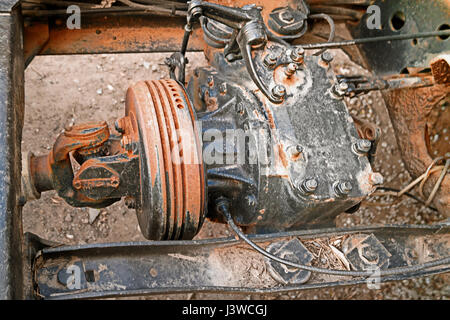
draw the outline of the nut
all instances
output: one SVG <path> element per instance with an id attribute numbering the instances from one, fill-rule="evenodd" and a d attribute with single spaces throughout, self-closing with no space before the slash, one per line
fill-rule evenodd
<path id="1" fill-rule="evenodd" d="M 280 85 L 275 85 L 272 89 L 272 94 L 274 98 L 279 99 L 283 99 L 286 94 L 286 90 L 284 86 Z"/>
<path id="2" fill-rule="evenodd" d="M 351 183 L 347 181 L 343 181 L 345 182 L 339 182 L 335 183 L 334 189 L 335 191 L 338 196 L 345 196 L 349 194 L 352 190 L 352 188 L 353 188 Z"/>
<path id="3" fill-rule="evenodd" d="M 297 65 L 294 63 L 289 63 L 287 67 L 285 69 L 285 73 L 287 77 L 289 77 L 293 75 L 293 73 L 294 75 L 297 69 Z"/>
<path id="4" fill-rule="evenodd" d="M 292 61 L 296 62 L 297 63 L 303 63 L 304 59 L 304 55 L 305 51 L 301 46 L 293 48 L 293 49 L 291 53 L 291 57 Z"/>
<path id="5" fill-rule="evenodd" d="M 302 182 L 300 186 L 300 190 L 305 194 L 309 194 L 314 193 L 318 186 L 318 183 L 316 179 L 312 178 L 310 179 L 306 179 L 303 181 Z"/>
<path id="6" fill-rule="evenodd" d="M 366 139 L 359 139 L 353 146 L 354 151 L 359 154 L 367 154 L 370 150 L 372 146 L 372 142 Z"/>
<path id="7" fill-rule="evenodd" d="M 263 61 L 264 65 L 268 68 L 272 68 L 276 65 L 277 59 L 276 55 L 272 53 L 270 53 L 266 55 Z"/>
<path id="8" fill-rule="evenodd" d="M 326 63 L 326 64 L 330 63 L 333 59 L 334 58 L 332 54 L 328 51 L 326 51 L 322 53 L 321 57 L 322 61 Z"/>

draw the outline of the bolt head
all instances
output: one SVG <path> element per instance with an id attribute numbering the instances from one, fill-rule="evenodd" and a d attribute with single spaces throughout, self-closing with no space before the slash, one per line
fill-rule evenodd
<path id="1" fill-rule="evenodd" d="M 349 87 L 348 83 L 344 82 L 340 82 L 339 85 L 339 89 L 345 91 L 349 88 Z"/>
<path id="2" fill-rule="evenodd" d="M 273 68 L 276 65 L 277 59 L 276 55 L 272 53 L 270 53 L 266 55 L 263 62 L 264 62 L 264 65 L 269 68 Z"/>
<path id="3" fill-rule="evenodd" d="M 361 154 L 365 154 L 369 152 L 372 146 L 372 142 L 366 139 L 360 139 L 354 144 L 354 148 L 356 152 Z"/>
<path id="4" fill-rule="evenodd" d="M 289 63 L 285 70 L 285 74 L 288 76 L 292 76 L 296 71 L 297 69 L 297 65 L 294 63 Z"/>
<path id="5" fill-rule="evenodd" d="M 284 86 L 280 85 L 275 85 L 272 89 L 272 95 L 277 99 L 283 99 L 286 94 L 286 90 Z"/>
<path id="6" fill-rule="evenodd" d="M 294 21 L 294 17 L 291 11 L 287 10 L 284 11 L 280 13 L 280 18 L 285 22 L 290 22 Z"/>
<path id="7" fill-rule="evenodd" d="M 353 188 L 351 183 L 347 181 L 343 181 L 345 182 L 338 182 L 335 186 L 335 192 L 340 196 L 345 196 L 349 194 L 352 190 L 352 188 Z"/>
<path id="8" fill-rule="evenodd" d="M 304 51 L 303 47 L 296 47 L 292 50 L 291 54 L 291 58 L 294 62 L 298 63 L 302 63 L 303 62 L 305 50 Z"/>
<path id="9" fill-rule="evenodd" d="M 338 96 L 341 97 L 345 95 L 349 87 L 347 83 L 345 82 L 339 82 L 341 83 L 336 83 L 332 88 L 333 93 Z"/>
<path id="10" fill-rule="evenodd" d="M 329 63 L 333 60 L 334 57 L 333 56 L 329 51 L 326 51 L 322 53 L 321 58 L 324 62 Z"/>
<path id="11" fill-rule="evenodd" d="M 317 188 L 318 187 L 318 183 L 316 179 L 312 178 L 314 179 L 308 179 L 303 182 L 302 186 L 305 191 L 309 193 L 310 193 L 314 192 Z"/>

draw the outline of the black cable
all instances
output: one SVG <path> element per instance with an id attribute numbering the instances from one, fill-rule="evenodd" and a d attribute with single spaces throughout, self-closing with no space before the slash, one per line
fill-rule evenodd
<path id="1" fill-rule="evenodd" d="M 322 13 L 318 13 L 320 14 L 312 14 L 308 16 L 308 18 L 313 19 L 322 19 L 326 21 L 329 25 L 330 29 L 329 36 L 327 42 L 329 43 L 333 41 L 335 36 L 335 29 L 336 29 L 334 21 L 329 15 Z M 316 56 L 323 54 L 322 53 L 327 50 L 324 48 L 313 55 L 317 55 Z"/>
<path id="2" fill-rule="evenodd" d="M 406 192 L 401 195 L 403 195 L 407 196 L 424 205 L 426 205 L 425 202 L 425 201 L 410 193 Z M 398 193 L 402 190 L 398 189 L 389 187 L 377 187 L 377 190 L 389 191 Z M 430 206 L 426 206 L 429 208 L 435 211 L 439 211 L 435 208 Z"/>
<path id="3" fill-rule="evenodd" d="M 301 46 L 306 50 L 321 49 L 326 49 L 339 48 L 345 46 L 356 45 L 368 43 L 389 41 L 408 40 L 408 39 L 423 38 L 443 36 L 450 36 L 450 30 L 444 30 L 440 31 L 427 32 L 411 34 L 394 35 L 374 37 L 356 39 L 337 42 L 323 43 L 309 44 L 305 44 Z"/>
<path id="4" fill-rule="evenodd" d="M 373 271 L 349 271 L 343 270 L 327 269 L 297 264 L 280 258 L 263 249 L 257 245 L 246 236 L 234 222 L 229 210 L 230 204 L 228 200 L 224 198 L 219 198 L 217 204 L 217 208 L 218 212 L 222 213 L 232 230 L 244 241 L 259 253 L 275 261 L 288 266 L 313 272 L 321 273 L 339 276 L 345 276 L 368 277 L 373 275 Z M 379 271 L 379 276 L 385 276 L 415 272 L 425 269 L 448 264 L 450 266 L 450 256 L 429 262 L 406 267 L 398 267 Z"/>

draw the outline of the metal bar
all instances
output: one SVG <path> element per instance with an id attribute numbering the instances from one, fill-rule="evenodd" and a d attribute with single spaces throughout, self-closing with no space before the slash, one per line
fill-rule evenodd
<path id="1" fill-rule="evenodd" d="M 312 44 L 306 44 L 301 46 L 306 50 L 319 49 L 324 49 L 339 48 L 345 46 L 358 45 L 362 44 L 378 42 L 395 41 L 413 39 L 433 37 L 444 36 L 450 36 L 450 30 L 442 30 L 444 31 L 427 32 L 411 34 L 391 35 L 387 36 L 373 37 L 349 40 L 339 42 L 335 42 Z"/>
<path id="2" fill-rule="evenodd" d="M 15 7 L 10 13 L 0 13 L 0 135 L 0 267 L 0 299 L 17 299 L 22 297 L 22 255 L 21 251 L 22 241 L 22 232 L 21 209 L 18 203 L 20 193 L 21 157 L 21 132 L 23 124 L 24 106 L 24 65 L 22 49 L 22 21 L 19 8 Z M 9 1 L 0 5 L 0 10 L 4 9 L 6 4 L 13 4 Z"/>
<path id="3" fill-rule="evenodd" d="M 323 275 L 315 273 L 305 283 L 279 282 L 271 269 L 271 262 L 235 238 L 188 241 L 145 242 L 106 244 L 100 244 L 47 248 L 36 254 L 34 271 L 37 296 L 47 299 L 77 299 L 187 292 L 212 292 L 271 293 L 365 283 L 367 279 L 361 278 Z M 344 229 L 322 229 L 263 235 L 249 236 L 254 241 L 266 248 L 275 243 L 287 243 L 297 239 L 314 255 L 314 241 L 319 239 L 322 243 L 366 235 L 376 242 L 389 256 L 388 264 L 390 268 L 427 262 L 449 255 L 450 227 L 446 225 L 434 225 L 432 226 L 409 226 L 359 227 Z M 419 271 L 379 278 L 380 282 L 406 279 L 450 271 L 449 264 Z M 79 269 L 79 286 L 70 288 L 67 278 L 74 269 Z M 353 266 L 355 262 L 350 250 L 346 255 Z M 312 264 L 317 265 L 321 263 L 317 258 Z"/>
<path id="4" fill-rule="evenodd" d="M 31 61 L 34 54 L 46 55 L 67 54 L 125 53 L 130 52 L 171 52 L 179 50 L 183 36 L 186 19 L 182 17 L 158 17 L 131 11 L 133 8 L 126 8 L 128 12 L 103 13 L 82 15 L 81 22 L 81 29 L 67 29 L 65 16 L 57 17 L 53 16 L 49 17 L 47 41 L 44 46 L 38 45 L 33 37 L 39 35 L 40 39 L 46 36 L 40 33 L 43 29 L 41 17 L 31 18 L 24 30 L 31 36 L 25 39 L 25 46 L 32 54 L 27 61 Z M 265 0 L 255 0 L 251 2 L 263 7 L 262 15 L 266 21 L 269 13 L 275 8 L 287 5 L 296 6 L 296 0 L 283 0 L 276 2 L 269 2 Z M 190 37 L 188 51 L 202 51 L 205 45 L 201 28 L 195 28 L 193 33 Z M 239 7 L 248 4 L 248 0 L 213 0 L 214 3 Z M 119 10 L 118 7 L 110 10 Z"/>

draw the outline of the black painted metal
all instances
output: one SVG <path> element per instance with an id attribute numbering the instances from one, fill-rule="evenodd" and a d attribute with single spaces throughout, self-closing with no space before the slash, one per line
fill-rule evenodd
<path id="1" fill-rule="evenodd" d="M 21 135 L 23 123 L 24 105 L 24 66 L 22 48 L 22 24 L 19 10 L 14 10 L 10 13 L 4 13 L 0 14 L 0 138 L 0 276 L 0 299 L 20 298 L 22 294 L 22 232 L 21 209 L 18 203 L 20 192 Z M 12 4 L 12 0 L 1 3 L 0 10 L 8 10 Z"/>
<path id="2" fill-rule="evenodd" d="M 354 38 L 363 38 L 411 34 L 425 32 L 438 31 L 439 27 L 449 23 L 448 1 L 444 0 L 422 1 L 424 0 L 406 0 L 388 1 L 378 0 L 373 3 L 380 7 L 382 29 L 367 29 L 367 19 L 370 15 L 364 15 L 358 26 L 352 31 Z M 429 67 L 429 63 L 435 56 L 444 52 L 450 50 L 450 39 L 444 40 L 437 37 L 432 37 L 421 39 L 412 39 L 399 41 L 366 43 L 360 46 L 361 50 L 365 57 L 370 68 L 378 75 L 400 74 L 407 67 Z M 405 24 L 400 23 L 403 19 Z"/>
<path id="3" fill-rule="evenodd" d="M 336 216 L 360 202 L 363 197 L 374 190 L 368 178 L 372 171 L 367 158 L 352 151 L 352 146 L 359 138 L 353 122 L 343 101 L 329 93 L 335 82 L 333 71 L 318 57 L 308 56 L 289 79 L 285 74 L 285 68 L 293 62 L 288 48 L 269 42 L 265 49 L 255 50 L 254 61 L 259 76 L 270 88 L 282 83 L 286 88 L 286 96 L 282 104 L 274 104 L 257 91 L 253 82 L 246 72 L 246 62 L 242 60 L 227 62 L 223 54 L 217 53 L 211 63 L 213 68 L 200 68 L 195 71 L 187 89 L 196 109 L 202 127 L 204 164 L 207 170 L 209 217 L 214 220 L 223 221 L 222 215 L 216 213 L 214 205 L 216 197 L 222 196 L 232 199 L 232 213 L 237 224 L 249 228 L 249 232 L 264 233 L 332 225 Z M 336 181 L 350 181 L 354 189 L 347 195 L 339 195 L 334 188 Z M 278 58 L 276 66 L 266 67 L 263 61 L 269 53 Z M 317 182 L 316 190 L 308 192 L 302 184 L 312 179 Z"/>
<path id="4" fill-rule="evenodd" d="M 186 292 L 236 292 L 271 293 L 365 283 L 366 279 L 346 277 L 335 277 L 316 275 L 304 284 L 282 284 L 266 275 L 255 276 L 251 269 L 264 265 L 264 258 L 244 248 L 240 242 L 233 238 L 211 239 L 192 241 L 170 241 L 80 245 L 76 246 L 47 248 L 40 251 L 35 260 L 35 282 L 38 296 L 47 299 L 74 299 Z M 301 241 L 345 235 L 357 235 L 364 234 L 373 235 L 390 253 L 389 268 L 419 263 L 423 258 L 429 261 L 430 257 L 418 256 L 412 258 L 410 253 L 415 245 L 415 241 L 432 241 L 449 234 L 449 227 L 444 225 L 432 226 L 386 226 L 358 227 L 346 229 L 329 229 L 251 236 L 252 240 L 261 244 L 265 244 L 297 238 Z M 431 269 L 381 278 L 380 282 L 405 279 L 446 272 L 450 270 L 448 264 Z M 66 284 L 69 267 L 81 269 L 80 287 L 69 289 Z M 449 248 L 436 242 L 436 248 L 432 258 L 437 259 L 448 254 Z M 254 259 L 249 270 L 247 265 L 238 262 Z M 228 259 L 231 252 L 233 260 Z"/>

